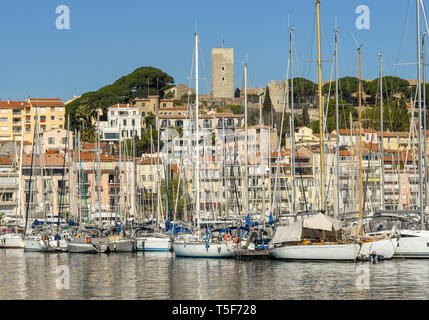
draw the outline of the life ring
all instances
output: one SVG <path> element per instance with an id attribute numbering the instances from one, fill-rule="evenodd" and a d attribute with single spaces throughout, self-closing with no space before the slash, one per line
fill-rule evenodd
<path id="1" fill-rule="evenodd" d="M 228 241 L 228 242 L 232 240 L 232 236 L 230 234 L 226 234 L 228 235 L 225 235 L 224 240 Z"/>

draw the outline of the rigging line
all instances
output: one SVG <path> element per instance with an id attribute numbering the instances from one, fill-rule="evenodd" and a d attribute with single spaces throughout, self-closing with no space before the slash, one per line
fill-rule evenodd
<path id="1" fill-rule="evenodd" d="M 372 133 L 371 136 L 370 148 L 368 158 L 368 164 L 367 168 L 366 177 L 365 188 L 363 192 L 363 198 L 362 211 L 366 210 L 365 209 L 365 205 L 367 196 L 368 183 L 370 164 L 371 162 L 372 148 L 374 133 Z"/>
<path id="2" fill-rule="evenodd" d="M 405 27 L 401 28 L 402 32 L 401 33 L 401 38 L 400 42 L 396 56 L 396 61 L 398 62 L 400 57 L 401 51 L 402 48 L 405 40 L 405 36 L 407 32 L 410 18 L 410 13 L 411 13 L 410 9 L 412 0 L 409 0 L 405 17 Z M 398 67 L 400 66 L 394 66 L 393 71 L 394 69 L 393 75 L 397 75 L 398 73 Z"/>
<path id="3" fill-rule="evenodd" d="M 307 57 L 310 57 L 317 56 L 317 52 L 315 46 L 316 25 L 315 20 L 316 22 L 316 8 L 314 8 L 312 22 L 311 30 L 312 32 L 311 36 L 311 40 L 308 44 L 305 52 Z M 308 78 L 308 79 L 312 79 L 311 73 L 313 69 L 310 64 L 304 64 L 304 71 L 301 76 Z"/>
<path id="4" fill-rule="evenodd" d="M 198 41 L 199 54 L 201 57 L 201 61 L 203 66 L 204 76 L 205 81 L 206 85 L 206 92 L 209 93 L 208 79 L 206 71 L 206 69 L 203 56 L 203 52 L 200 46 L 200 41 Z"/>
<path id="5" fill-rule="evenodd" d="M 281 125 L 279 139 L 278 145 L 277 162 L 277 167 L 275 181 L 274 192 L 273 201 L 271 207 L 275 206 L 274 205 L 274 199 L 276 195 L 276 188 L 278 183 L 279 165 L 280 158 L 281 152 L 281 146 L 282 134 L 283 128 L 284 118 L 286 103 L 284 103 L 283 106 L 282 110 Z M 290 56 L 288 60 L 288 65 L 286 75 L 286 79 L 288 79 L 289 75 L 290 60 Z M 286 99 L 286 95 L 285 94 L 284 99 Z"/>

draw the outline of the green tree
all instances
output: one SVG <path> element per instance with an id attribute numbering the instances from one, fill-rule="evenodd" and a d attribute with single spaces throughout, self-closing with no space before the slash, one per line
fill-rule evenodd
<path id="1" fill-rule="evenodd" d="M 304 126 L 309 126 L 310 124 L 310 118 L 307 106 L 304 106 L 302 110 L 301 117 L 301 125 Z"/>
<path id="2" fill-rule="evenodd" d="M 384 130 L 397 131 L 409 131 L 410 119 L 410 115 L 408 114 L 408 110 L 397 101 L 391 101 L 383 104 L 383 126 Z M 379 103 L 374 107 L 370 108 L 363 112 L 363 123 L 364 127 L 372 128 L 376 130 L 380 130 L 380 105 Z"/>
<path id="3" fill-rule="evenodd" d="M 106 109 L 111 106 L 118 103 L 131 103 L 134 98 L 139 97 L 148 97 L 146 96 L 160 93 L 162 98 L 163 91 L 173 86 L 174 80 L 173 78 L 159 69 L 151 67 L 142 67 L 135 70 L 131 73 L 118 79 L 112 84 L 103 87 L 95 91 L 85 93 L 79 98 L 66 105 L 66 116 L 70 114 L 70 126 L 72 130 L 80 127 L 80 119 L 76 115 L 80 107 L 85 104 L 85 112 L 89 114 L 100 107 L 103 111 L 103 115 L 99 120 L 107 120 Z"/>
<path id="4" fill-rule="evenodd" d="M 317 85 L 311 81 L 307 79 L 299 77 L 293 79 L 294 93 L 294 101 L 297 105 L 300 104 L 307 103 L 314 99 L 315 93 L 316 93 Z M 291 81 L 289 78 L 288 83 L 290 89 L 291 87 Z"/>
<path id="5" fill-rule="evenodd" d="M 236 98 L 240 98 L 241 90 L 238 88 L 237 87 L 234 93 L 234 97 Z"/>
<path id="6" fill-rule="evenodd" d="M 270 96 L 269 88 L 267 86 L 266 90 L 265 97 L 264 99 L 262 112 L 265 125 L 266 124 L 270 124 L 272 123 L 271 118 L 272 104 Z"/>

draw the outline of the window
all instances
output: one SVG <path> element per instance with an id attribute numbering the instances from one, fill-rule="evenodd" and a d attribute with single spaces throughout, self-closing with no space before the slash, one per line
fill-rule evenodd
<path id="1" fill-rule="evenodd" d="M 59 120 L 62 121 L 63 121 L 63 117 L 61 116 L 59 116 Z"/>
<path id="2" fill-rule="evenodd" d="M 222 66 L 221 70 L 222 68 L 222 71 L 224 71 L 224 67 Z"/>
<path id="3" fill-rule="evenodd" d="M 4 118 L 0 118 L 0 122 L 8 122 L 8 118 L 2 117 Z"/>
<path id="4" fill-rule="evenodd" d="M 41 116 L 40 118 L 41 122 L 45 122 L 46 120 L 46 116 Z"/>
<path id="5" fill-rule="evenodd" d="M 59 128 L 62 129 L 63 127 L 63 125 L 59 125 Z"/>
<path id="6" fill-rule="evenodd" d="M 142 112 L 142 117 L 145 117 L 145 112 Z"/>
<path id="7" fill-rule="evenodd" d="M 61 144 L 65 145 L 67 142 L 67 137 L 63 137 L 62 139 L 61 137 Z"/>
<path id="8" fill-rule="evenodd" d="M 166 108 L 167 106 L 167 104 L 165 103 L 163 103 L 163 107 Z"/>
<path id="9" fill-rule="evenodd" d="M 8 112 L 8 109 L 0 109 L 0 113 L 5 114 L 9 113 Z"/>
<path id="10" fill-rule="evenodd" d="M 127 126 L 127 120 L 125 119 L 123 119 L 123 125 L 126 126 Z"/>
<path id="11" fill-rule="evenodd" d="M 55 138 L 53 137 L 49 137 L 48 140 L 48 144 L 52 144 L 50 145 L 55 144 Z"/>
<path id="12" fill-rule="evenodd" d="M 222 81 L 224 81 L 224 77 L 222 77 Z"/>
<path id="13" fill-rule="evenodd" d="M 114 116 L 115 112 L 113 111 L 111 111 L 111 116 Z"/>
<path id="14" fill-rule="evenodd" d="M 55 107 L 50 107 L 50 112 L 55 112 Z"/>
<path id="15" fill-rule="evenodd" d="M 51 120 L 54 121 L 55 120 L 55 116 L 51 116 Z"/>
<path id="16" fill-rule="evenodd" d="M 59 107 L 58 110 L 59 112 L 63 112 L 63 108 L 61 107 Z"/>
<path id="17" fill-rule="evenodd" d="M 132 119 L 132 126 L 135 126 L 135 119 Z"/>
<path id="18" fill-rule="evenodd" d="M 46 108 L 45 107 L 41 107 L 40 109 L 40 113 L 43 114 L 47 113 L 46 112 Z"/>
<path id="19" fill-rule="evenodd" d="M 145 107 L 145 103 L 141 103 L 141 107 Z"/>
<path id="20" fill-rule="evenodd" d="M 3 126 L 2 128 L 1 126 L 1 131 L 8 131 L 9 128 L 7 126 Z"/>

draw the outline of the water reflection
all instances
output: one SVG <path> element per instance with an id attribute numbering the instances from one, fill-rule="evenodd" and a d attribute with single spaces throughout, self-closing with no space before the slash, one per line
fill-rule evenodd
<path id="1" fill-rule="evenodd" d="M 228 300 L 267 299 L 271 300 L 288 299 L 429 299 L 429 260 L 393 260 L 375 264 L 365 263 L 338 263 L 286 262 L 271 260 L 245 262 L 228 259 L 206 259 L 176 258 L 172 253 L 162 252 L 127 254 L 94 255 L 58 253 L 52 254 L 34 253 L 17 250 L 0 249 L 0 299 L 165 299 L 204 300 L 211 299 Z M 70 289 L 57 289 L 57 266 L 67 266 L 70 271 Z"/>

